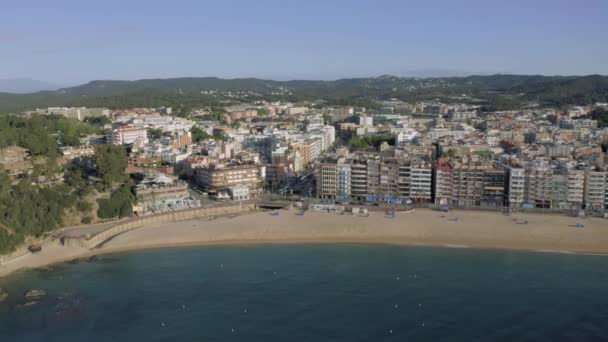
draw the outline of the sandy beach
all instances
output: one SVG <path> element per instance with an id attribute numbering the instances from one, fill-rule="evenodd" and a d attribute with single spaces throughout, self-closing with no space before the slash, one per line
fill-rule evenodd
<path id="1" fill-rule="evenodd" d="M 608 254 L 608 220 L 593 218 L 578 218 L 555 215 L 531 214 L 515 214 L 508 216 L 496 212 L 456 211 L 445 213 L 422 209 L 411 213 L 399 212 L 395 218 L 389 218 L 383 213 L 372 213 L 367 217 L 345 214 L 307 212 L 302 216 L 296 215 L 296 211 L 281 211 L 279 216 L 274 216 L 267 212 L 260 212 L 232 217 L 222 217 L 214 219 L 201 219 L 150 225 L 116 236 L 101 247 L 92 251 L 81 247 L 64 247 L 56 243 L 47 243 L 41 252 L 5 263 L 0 270 L 0 276 L 5 276 L 20 269 L 34 268 L 93 255 L 149 248 L 223 244 L 296 243 L 376 243 L 449 247 L 454 248 L 510 249 L 546 252 Z M 585 228 L 576 228 L 577 223 L 583 223 Z M 528 224 L 517 224 L 524 221 Z"/>

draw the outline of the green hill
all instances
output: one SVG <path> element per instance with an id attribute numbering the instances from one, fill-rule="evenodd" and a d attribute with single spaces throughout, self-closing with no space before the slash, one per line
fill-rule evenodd
<path id="1" fill-rule="evenodd" d="M 398 77 L 385 75 L 380 77 L 343 79 L 328 81 L 302 80 L 284 81 L 263 80 L 254 78 L 224 79 L 213 77 L 191 78 L 149 79 L 130 81 L 98 80 L 74 87 L 28 94 L 16 94 L 0 93 L 0 113 L 17 112 L 39 107 L 60 106 L 100 106 L 114 108 L 142 106 L 177 106 L 217 105 L 220 101 L 265 99 L 294 101 L 320 99 L 342 103 L 354 102 L 358 100 L 376 100 L 396 98 L 406 101 L 426 100 L 435 98 L 444 99 L 463 94 L 492 103 L 503 101 L 510 105 L 527 101 L 537 101 L 549 105 L 586 104 L 598 101 L 608 101 L 608 77 L 599 75 L 579 76 L 501 75 L 435 78 Z M 214 91 L 213 95 L 200 93 Z"/>

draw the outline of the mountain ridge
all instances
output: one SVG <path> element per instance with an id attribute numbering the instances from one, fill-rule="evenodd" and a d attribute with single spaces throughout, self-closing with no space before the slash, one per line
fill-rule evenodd
<path id="1" fill-rule="evenodd" d="M 539 101 L 550 105 L 585 104 L 591 102 L 608 101 L 608 76 L 597 75 L 575 76 L 557 76 L 496 74 L 494 75 L 475 75 L 464 77 L 433 77 L 425 78 L 385 75 L 363 78 L 345 78 L 333 80 L 295 80 L 281 81 L 252 78 L 241 78 L 227 79 L 216 77 L 157 78 L 134 80 L 94 80 L 81 85 L 54 90 L 23 94 L 0 93 L 0 112 L 19 111 L 48 106 L 73 106 L 73 105 L 110 107 L 134 105 L 148 106 L 159 105 L 180 105 L 186 103 L 193 105 L 201 105 L 211 103 L 212 97 L 203 93 L 212 91 L 250 93 L 251 99 L 280 99 L 292 101 L 320 99 L 331 101 L 351 101 L 359 99 L 376 100 L 395 98 L 407 101 L 413 101 L 437 98 L 447 98 L 464 94 L 486 101 L 499 97 L 509 101 L 513 100 Z"/>

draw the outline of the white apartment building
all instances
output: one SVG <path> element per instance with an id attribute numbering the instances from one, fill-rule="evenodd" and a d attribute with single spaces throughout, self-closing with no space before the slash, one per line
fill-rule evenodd
<path id="1" fill-rule="evenodd" d="M 373 117 L 371 116 L 359 116 L 359 125 L 362 126 L 373 126 Z"/>
<path id="2" fill-rule="evenodd" d="M 523 168 L 507 167 L 508 177 L 508 202 L 509 206 L 515 208 L 520 207 L 524 203 L 525 195 L 524 197 L 525 187 L 525 171 Z"/>
<path id="3" fill-rule="evenodd" d="M 245 186 L 230 186 L 232 187 L 228 187 L 228 191 L 232 199 L 233 200 L 237 201 L 248 200 L 250 199 L 250 191 L 249 187 Z"/>
<path id="4" fill-rule="evenodd" d="M 567 175 L 568 183 L 567 182 L 568 189 L 568 193 L 567 200 L 569 208 L 581 208 L 583 203 L 584 192 L 585 186 L 585 175 L 584 171 L 571 169 L 567 171 Z"/>
<path id="5" fill-rule="evenodd" d="M 584 198 L 585 209 L 589 209 L 602 210 L 606 208 L 606 193 L 607 177 L 606 172 L 600 171 L 585 171 Z"/>
<path id="6" fill-rule="evenodd" d="M 414 200 L 421 202 L 430 201 L 432 194 L 432 169 L 430 164 L 422 164 L 412 165 L 410 169 L 410 190 L 409 197 Z"/>
<path id="7" fill-rule="evenodd" d="M 147 129 L 140 127 L 133 127 L 125 126 L 117 128 L 111 130 L 107 136 L 108 141 L 113 144 L 119 145 L 123 145 L 132 144 L 137 141 L 141 143 L 148 143 Z"/>

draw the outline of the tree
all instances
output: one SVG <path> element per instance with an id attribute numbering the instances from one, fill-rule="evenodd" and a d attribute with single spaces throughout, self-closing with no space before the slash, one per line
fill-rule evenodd
<path id="1" fill-rule="evenodd" d="M 221 141 L 223 141 L 227 140 L 227 137 L 226 137 L 224 132 L 220 130 L 214 130 L 212 135 L 213 139 Z"/>
<path id="2" fill-rule="evenodd" d="M 123 182 L 126 178 L 125 170 L 127 165 L 126 162 L 126 152 L 124 147 L 116 145 L 107 144 L 96 146 L 95 151 L 94 158 L 97 168 L 97 174 L 102 180 L 105 189 L 111 188 L 114 183 Z"/>
<path id="3" fill-rule="evenodd" d="M 155 129 L 151 128 L 147 130 L 147 134 L 150 139 L 152 140 L 156 140 L 161 139 L 163 132 L 161 129 Z"/>
<path id="4" fill-rule="evenodd" d="M 191 128 L 191 132 L 192 140 L 196 143 L 197 143 L 203 140 L 211 139 L 213 137 L 200 128 L 196 126 L 195 126 Z"/>
<path id="5" fill-rule="evenodd" d="M 590 114 L 585 117 L 590 118 L 598 121 L 598 127 L 602 128 L 604 127 L 608 127 L 608 109 L 602 108 L 594 108 L 596 109 L 592 110 Z"/>
<path id="6" fill-rule="evenodd" d="M 109 199 L 98 199 L 99 208 L 97 213 L 99 218 L 119 218 L 131 216 L 133 208 L 132 206 L 135 201 L 135 196 L 132 191 L 133 185 L 132 181 L 127 181 L 114 191 L 112 193 Z"/>
<path id="7" fill-rule="evenodd" d="M 96 116 L 92 117 L 86 117 L 83 121 L 93 126 L 100 127 L 102 127 L 112 122 L 110 118 L 106 116 Z"/>
<path id="8" fill-rule="evenodd" d="M 263 108 L 258 108 L 257 111 L 257 115 L 260 116 L 265 116 L 269 115 L 270 111 L 266 108 L 261 107 Z"/>
<path id="9" fill-rule="evenodd" d="M 369 144 L 363 139 L 357 136 L 353 136 L 349 141 L 349 145 L 353 148 L 357 149 L 361 149 L 369 147 Z"/>

